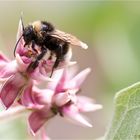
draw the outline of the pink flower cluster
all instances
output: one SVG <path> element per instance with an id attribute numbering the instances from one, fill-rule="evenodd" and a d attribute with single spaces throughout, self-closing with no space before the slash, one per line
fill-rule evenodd
<path id="1" fill-rule="evenodd" d="M 27 68 L 32 61 L 32 52 L 28 48 L 24 47 L 24 41 L 25 40 L 21 39 L 17 46 L 15 59 L 11 61 L 0 52 L 0 77 L 1 85 L 0 98 L 2 103 L 6 109 L 14 105 L 18 106 L 20 105 L 26 107 L 26 109 L 30 111 L 30 114 L 28 120 L 31 132 L 34 136 L 38 130 L 43 127 L 46 122 L 51 118 L 58 114 L 62 117 L 70 120 L 74 122 L 88 127 L 93 127 L 80 113 L 85 112 L 94 111 L 103 107 L 99 104 L 95 104 L 93 100 L 89 98 L 79 94 L 82 85 L 87 76 L 91 72 L 90 67 L 84 70 L 78 74 L 76 74 L 76 70 L 74 66 L 75 62 L 64 62 L 66 61 L 60 63 L 57 70 L 56 69 L 51 78 L 49 77 L 49 73 L 51 72 L 54 62 L 49 60 L 42 59 L 36 69 L 32 71 L 28 71 Z M 22 25 L 20 20 L 17 38 L 22 34 Z M 44 86 L 41 88 L 42 84 Z M 71 67 L 69 70 L 69 66 Z M 45 134 L 44 137 L 45 139 Z"/>

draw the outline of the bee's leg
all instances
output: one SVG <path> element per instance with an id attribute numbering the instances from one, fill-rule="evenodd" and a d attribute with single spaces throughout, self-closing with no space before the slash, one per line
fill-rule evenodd
<path id="1" fill-rule="evenodd" d="M 35 69 L 38 65 L 40 60 L 43 58 L 47 51 L 47 49 L 46 49 L 42 50 L 42 51 L 37 57 L 35 61 L 31 62 L 27 69 L 27 71 L 31 71 Z"/>
<path id="2" fill-rule="evenodd" d="M 36 41 L 32 40 L 32 44 L 31 47 L 33 50 L 33 52 L 34 50 L 37 54 L 38 52 L 35 47 L 35 42 Z"/>
<path id="3" fill-rule="evenodd" d="M 51 75 L 50 76 L 51 78 L 54 71 L 54 69 L 58 67 L 58 66 L 61 61 L 62 60 L 58 57 L 57 57 L 52 68 Z"/>
<path id="4" fill-rule="evenodd" d="M 23 47 L 24 47 L 30 43 L 28 42 L 26 42 Z"/>
<path id="5" fill-rule="evenodd" d="M 27 71 L 29 71 L 29 72 L 33 70 L 38 66 L 39 62 L 37 59 L 35 61 L 30 63 L 31 64 L 27 67 Z"/>
<path id="6" fill-rule="evenodd" d="M 57 68 L 57 67 L 59 64 L 61 60 L 62 59 L 60 59 L 57 57 L 52 68 L 51 75 L 50 73 L 50 78 L 51 78 L 55 68 Z"/>
<path id="7" fill-rule="evenodd" d="M 33 39 L 31 42 L 31 47 L 33 50 L 34 51 L 37 53 L 39 52 L 35 49 L 35 41 Z M 25 48 L 26 45 L 30 45 L 29 41 L 28 43 L 27 41 L 24 45 Z"/>
<path id="8" fill-rule="evenodd" d="M 56 59 L 52 68 L 52 70 L 50 76 L 51 78 L 54 71 L 54 69 L 58 67 L 59 63 L 61 62 L 63 57 L 62 58 L 62 53 L 63 49 L 62 51 L 63 46 L 60 44 L 56 52 Z"/>

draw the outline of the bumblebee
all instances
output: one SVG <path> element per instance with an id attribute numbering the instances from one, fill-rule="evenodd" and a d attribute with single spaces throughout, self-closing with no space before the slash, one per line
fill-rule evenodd
<path id="1" fill-rule="evenodd" d="M 16 45 L 14 51 L 14 56 L 18 44 L 21 38 L 23 38 L 25 43 L 24 46 L 27 47 L 25 46 L 29 47 L 30 46 L 33 51 L 38 52 L 38 48 L 41 52 L 36 54 L 38 54 L 33 62 L 31 62 L 27 69 L 29 70 L 33 70 L 38 66 L 39 62 L 45 55 L 49 50 L 50 54 L 50 55 L 48 59 L 52 59 L 52 56 L 56 55 L 55 56 L 56 59 L 55 59 L 51 74 L 51 76 L 55 68 L 57 68 L 60 62 L 64 61 L 69 57 L 70 51 L 70 46 L 78 46 L 86 49 L 89 47 L 84 43 L 82 42 L 74 36 L 72 35 L 56 29 L 55 28 L 52 24 L 46 21 L 36 21 L 31 24 L 27 25 L 29 26 L 24 27 L 22 19 L 21 18 L 23 28 L 23 32 L 21 36 L 16 43 Z M 38 47 L 37 49 L 36 46 Z"/>

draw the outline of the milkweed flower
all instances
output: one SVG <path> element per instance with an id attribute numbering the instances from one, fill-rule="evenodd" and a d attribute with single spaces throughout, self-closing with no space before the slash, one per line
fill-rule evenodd
<path id="1" fill-rule="evenodd" d="M 94 111 L 102 108 L 103 107 L 99 104 L 95 104 L 93 100 L 88 97 L 83 96 L 78 93 L 80 89 L 82 84 L 86 78 L 90 71 L 89 67 L 78 74 L 74 76 L 75 70 L 76 69 L 72 69 L 72 71 L 67 70 L 69 69 L 58 70 L 54 73 L 52 78 L 56 81 L 48 82 L 47 87 L 46 89 L 40 89 L 32 85 L 30 85 L 21 98 L 21 104 L 32 110 L 28 120 L 31 131 L 34 135 L 42 126 L 44 126 L 47 121 L 52 118 L 57 114 L 58 114 L 62 117 L 69 120 L 81 125 L 89 127 L 93 127 L 92 126 L 85 118 L 81 113 L 84 112 Z"/>
<path id="2" fill-rule="evenodd" d="M 4 54 L 0 53 L 0 80 L 2 83 L 0 94 L 0 98 L 5 108 L 8 109 L 14 102 L 17 97 L 19 97 L 28 86 L 28 85 L 37 83 L 44 82 L 52 80 L 49 76 L 48 74 L 51 72 L 54 62 L 53 62 L 49 60 L 42 60 L 39 64 L 37 68 L 33 70 L 32 71 L 28 70 L 28 67 L 33 60 L 32 53 L 29 48 L 24 47 L 25 42 L 24 42 L 23 38 L 21 38 L 17 45 L 17 47 L 15 51 L 15 59 L 13 60 L 12 61 L 7 58 Z M 21 36 L 23 28 L 22 25 L 21 21 L 20 19 L 19 26 L 17 36 L 17 41 L 20 36 Z M 66 65 L 72 65 L 76 63 L 74 62 L 61 62 L 58 68 L 61 68 L 65 66 Z"/>
<path id="3" fill-rule="evenodd" d="M 89 123 L 86 118 L 82 113 L 85 112 L 89 112 L 97 110 L 102 108 L 102 105 L 95 103 L 91 98 L 81 95 L 80 94 L 82 85 L 91 70 L 90 67 L 84 70 L 77 74 L 75 67 L 69 67 L 77 62 L 70 62 L 71 54 L 70 55 L 69 60 L 61 61 L 58 66 L 55 70 L 51 78 L 49 77 L 49 73 L 51 73 L 54 64 L 54 60 L 50 60 L 45 58 L 43 58 L 39 61 L 38 66 L 34 69 L 29 69 L 30 64 L 35 61 L 38 54 L 29 47 L 24 47 L 25 42 L 22 36 L 23 32 L 23 27 L 21 19 L 19 25 L 17 36 L 17 42 L 15 52 L 15 59 L 13 60 L 8 59 L 5 55 L 0 52 L 0 83 L 1 81 L 0 90 L 0 99 L 6 109 L 7 109 L 13 105 L 13 103 L 16 103 L 16 106 L 21 106 L 22 108 L 17 111 L 13 109 L 14 115 L 17 112 L 30 111 L 28 120 L 29 128 L 34 136 L 39 130 L 42 136 L 42 140 L 51 140 L 47 136 L 44 130 L 44 127 L 47 122 L 55 116 L 58 115 L 62 117 L 75 123 L 83 126 L 92 127 L 92 124 Z M 13 116 L 12 108 L 7 114 L 11 113 Z M 45 87 L 41 88 L 44 83 Z M 4 114 L 0 116 L 5 116 Z"/>

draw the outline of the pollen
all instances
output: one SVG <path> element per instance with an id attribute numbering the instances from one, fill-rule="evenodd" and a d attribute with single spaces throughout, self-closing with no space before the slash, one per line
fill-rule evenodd
<path id="1" fill-rule="evenodd" d="M 36 55 L 36 53 L 31 50 L 28 50 L 26 54 L 28 58 L 29 57 L 30 58 L 31 57 L 35 57 Z"/>

